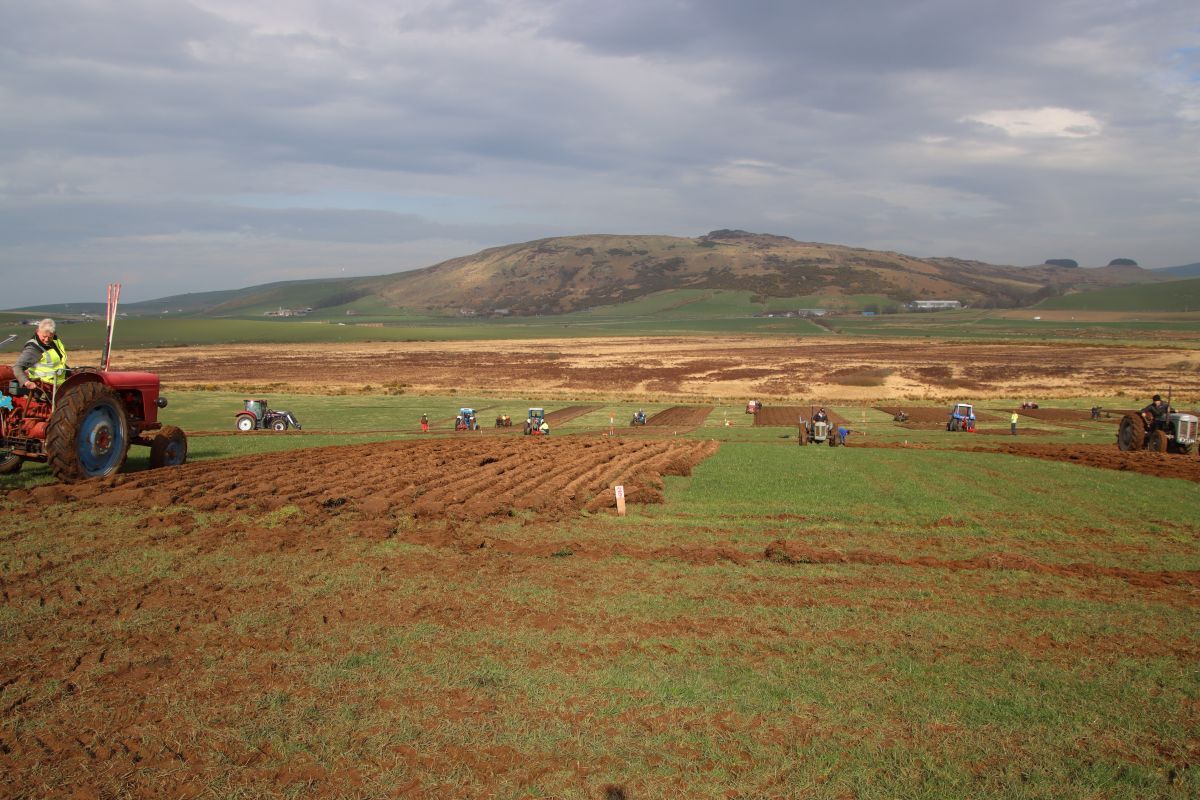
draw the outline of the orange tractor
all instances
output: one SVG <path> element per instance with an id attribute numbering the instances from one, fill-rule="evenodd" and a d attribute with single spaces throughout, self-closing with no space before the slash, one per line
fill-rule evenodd
<path id="1" fill-rule="evenodd" d="M 176 466 L 187 461 L 187 436 L 178 427 L 161 425 L 157 412 L 168 404 L 160 394 L 159 375 L 145 372 L 108 372 L 119 285 L 109 287 L 109 312 L 107 338 L 101 362 L 104 366 L 68 369 L 54 382 L 35 381 L 36 387 L 29 390 L 16 380 L 12 366 L 0 365 L 0 475 L 17 473 L 26 461 L 47 463 L 58 480 L 69 482 L 112 475 L 123 467 L 129 447 L 134 444 L 150 447 L 150 467 Z"/>
<path id="2" fill-rule="evenodd" d="M 178 465 L 187 461 L 187 437 L 180 428 L 160 425 L 156 413 L 168 403 L 160 394 L 160 381 L 156 374 L 140 372 L 106 372 L 92 368 L 74 369 L 61 385 L 42 384 L 31 390 L 18 386 L 10 366 L 0 366 L 0 387 L 7 402 L 0 403 L 0 475 L 18 472 L 25 461 L 47 463 L 58 480 L 70 482 L 114 474 L 123 467 L 130 444 L 149 446 L 151 467 Z"/>

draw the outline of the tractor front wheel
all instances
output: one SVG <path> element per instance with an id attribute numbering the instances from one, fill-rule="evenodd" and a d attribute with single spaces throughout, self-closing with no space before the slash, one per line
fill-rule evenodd
<path id="1" fill-rule="evenodd" d="M 242 432 L 246 432 L 254 430 L 256 426 L 254 418 L 249 415 L 242 415 L 237 418 L 235 425 L 237 430 Z"/>
<path id="2" fill-rule="evenodd" d="M 5 475 L 14 474 L 20 471 L 23 465 L 24 461 L 20 456 L 10 453 L 0 453 L 0 475 Z"/>
<path id="3" fill-rule="evenodd" d="M 1145 421 L 1140 415 L 1130 414 L 1122 417 L 1117 434 L 1117 443 L 1119 450 L 1128 452 L 1142 449 L 1145 438 Z"/>
<path id="4" fill-rule="evenodd" d="M 271 424 L 271 428 L 275 431 L 280 432 L 286 431 L 288 428 L 288 424 L 286 420 L 282 419 L 278 419 Z"/>
<path id="5" fill-rule="evenodd" d="M 1151 451 L 1159 453 L 1164 453 L 1168 452 L 1170 442 L 1168 436 L 1163 430 L 1159 429 L 1152 432 L 1150 436 L 1147 448 Z"/>
<path id="6" fill-rule="evenodd" d="M 151 444 L 150 461 L 151 468 L 158 468 L 168 466 L 177 466 L 186 462 L 188 445 L 186 435 L 180 428 L 173 426 L 165 426 L 158 431 Z"/>
<path id="7" fill-rule="evenodd" d="M 58 479 L 67 483 L 90 478 L 109 476 L 119 471 L 124 464 L 129 445 L 129 433 L 125 407 L 115 392 L 103 383 L 89 382 L 77 386 L 60 399 L 50 420 L 46 444 L 47 458 L 51 470 Z"/>

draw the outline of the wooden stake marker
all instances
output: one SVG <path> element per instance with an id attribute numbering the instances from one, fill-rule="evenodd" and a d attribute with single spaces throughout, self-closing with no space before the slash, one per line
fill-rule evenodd
<path id="1" fill-rule="evenodd" d="M 626 515 L 625 496 L 624 485 L 615 485 L 614 490 L 617 506 L 617 514 L 622 517 Z"/>

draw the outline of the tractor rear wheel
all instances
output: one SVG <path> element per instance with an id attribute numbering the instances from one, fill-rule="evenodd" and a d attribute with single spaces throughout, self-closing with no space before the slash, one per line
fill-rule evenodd
<path id="1" fill-rule="evenodd" d="M 112 475 L 120 470 L 125 461 L 130 441 L 125 407 L 115 392 L 103 383 L 89 382 L 79 385 L 68 391 L 59 401 L 49 422 L 46 449 L 50 469 L 60 481 L 69 482 Z"/>
<path id="2" fill-rule="evenodd" d="M 1117 434 L 1117 443 L 1119 450 L 1128 452 L 1142 449 L 1145 438 L 1145 420 L 1139 415 L 1130 414 L 1122 417 Z"/>
<path id="3" fill-rule="evenodd" d="M 174 426 L 165 426 L 158 431 L 151 444 L 150 461 L 151 468 L 180 465 L 186 462 L 187 452 L 187 441 L 185 433 L 179 428 Z"/>
<path id="4" fill-rule="evenodd" d="M 238 431 L 247 432 L 255 429 L 255 419 L 249 415 L 242 415 L 237 418 L 235 425 Z"/>
<path id="5" fill-rule="evenodd" d="M 798 438 L 798 443 L 801 447 L 808 444 L 808 431 L 803 425 L 799 427 Z"/>
<path id="6" fill-rule="evenodd" d="M 1147 447 L 1148 450 L 1159 453 L 1167 453 L 1169 446 L 1169 439 L 1165 431 L 1160 429 L 1151 432 Z"/>
<path id="7" fill-rule="evenodd" d="M 21 457 L 10 453 L 0 453 L 0 475 L 5 475 L 14 474 L 20 471 L 23 465 L 24 461 Z"/>

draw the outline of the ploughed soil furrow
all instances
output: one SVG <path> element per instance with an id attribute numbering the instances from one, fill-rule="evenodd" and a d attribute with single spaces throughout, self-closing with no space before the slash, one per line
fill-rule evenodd
<path id="1" fill-rule="evenodd" d="M 600 408 L 599 406 L 572 406 L 547 413 L 546 420 L 553 432 L 554 426 L 563 424 L 569 421 L 587 414 Z"/>
<path id="2" fill-rule="evenodd" d="M 1090 409 L 1078 410 L 1054 408 L 1039 408 L 1037 409 L 1016 409 L 1017 413 L 1023 416 L 1035 419 L 1052 422 L 1083 422 L 1091 420 Z"/>
<path id="3" fill-rule="evenodd" d="M 1148 451 L 1124 452 L 1117 449 L 1116 445 L 1072 445 L 1005 443 L 987 447 L 973 447 L 972 450 L 995 452 L 1073 463 L 1099 468 L 1123 471 L 1131 471 L 1159 477 L 1168 477 L 1200 482 L 1200 460 L 1195 452 L 1188 455 L 1178 454 L 1161 454 Z"/>
<path id="4" fill-rule="evenodd" d="M 1189 455 L 1152 453 L 1148 451 L 1122 452 L 1114 445 L 1088 444 L 1066 445 L 1021 442 L 1019 433 L 1012 441 L 975 445 L 964 449 L 976 452 L 985 452 L 1037 458 L 1112 470 L 1134 472 L 1158 477 L 1177 478 L 1200 483 L 1200 460 L 1195 452 Z M 912 449 L 925 450 L 958 449 L 937 447 L 926 444 L 903 445 L 895 442 L 863 441 L 855 446 L 885 449 Z"/>
<path id="5" fill-rule="evenodd" d="M 647 426 L 655 426 L 679 428 L 694 428 L 703 424 L 711 412 L 713 407 L 709 406 L 698 407 L 692 406 L 678 406 L 666 409 L 654 415 L 647 420 Z"/>
<path id="6" fill-rule="evenodd" d="M 571 478 L 563 487 L 564 491 L 573 492 L 583 488 L 594 487 L 607 488 L 605 477 L 613 472 L 619 474 L 645 461 L 648 457 L 657 454 L 670 443 L 661 441 L 617 440 L 619 448 L 608 448 L 602 457 L 592 462 L 587 470 Z"/>
<path id="7" fill-rule="evenodd" d="M 643 492 L 657 496 L 652 488 L 655 478 L 646 476 L 645 464 L 651 459 L 665 451 L 672 450 L 671 443 L 666 441 L 626 440 L 618 451 L 595 463 L 593 467 L 570 482 L 563 490 L 569 493 L 586 495 L 599 502 L 602 494 L 604 502 L 599 505 L 606 505 L 611 496 L 607 494 L 610 486 L 619 483 L 625 486 L 627 500 Z"/>
<path id="8" fill-rule="evenodd" d="M 797 427 L 800 416 L 808 420 L 821 406 L 775 406 L 773 407 L 765 407 L 756 414 L 754 421 L 754 426 L 781 427 Z M 826 411 L 829 421 L 837 425 L 848 425 L 849 421 L 841 415 L 826 408 Z"/>
<path id="9" fill-rule="evenodd" d="M 764 555 L 767 560 L 788 564 L 845 564 L 892 565 L 957 570 L 1001 569 L 1080 578 L 1110 577 L 1121 579 L 1137 587 L 1154 588 L 1173 586 L 1200 587 L 1200 570 L 1166 571 L 1145 571 L 1103 566 L 1089 563 L 1046 564 L 1026 556 L 1001 552 L 985 554 L 968 559 L 947 560 L 929 556 L 906 558 L 891 554 L 860 550 L 845 551 L 812 547 L 802 542 L 780 539 L 767 546 Z"/>
<path id="10" fill-rule="evenodd" d="M 76 484 L 12 490 L 9 494 L 35 504 L 51 498 L 130 508 L 189 506 L 198 510 L 272 511 L 289 505 L 302 518 L 349 514 L 348 523 L 383 525 L 395 515 L 472 520 L 507 514 L 514 510 L 532 510 L 547 518 L 561 517 L 588 507 L 600 509 L 612 505 L 611 483 L 626 483 L 628 502 L 660 500 L 661 474 L 688 474 L 692 466 L 715 451 L 717 444 L 692 440 L 622 440 L 544 437 L 490 438 L 416 440 L 318 448 L 185 465 Z"/>

